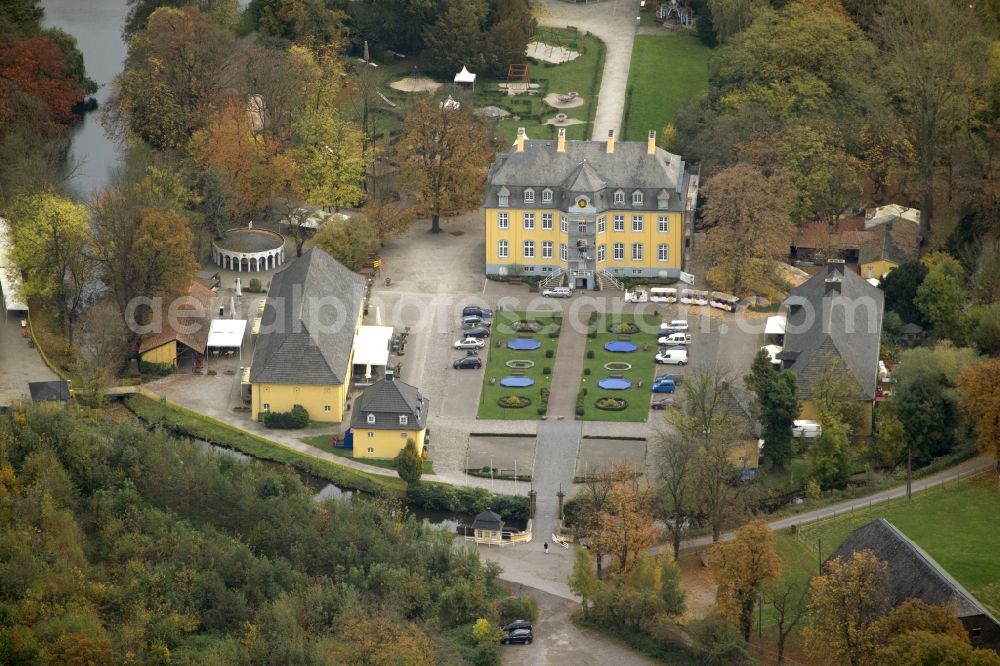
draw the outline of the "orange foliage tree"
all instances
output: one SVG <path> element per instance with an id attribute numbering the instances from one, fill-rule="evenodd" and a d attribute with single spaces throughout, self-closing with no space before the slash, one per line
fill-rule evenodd
<path id="1" fill-rule="evenodd" d="M 756 520 L 741 527 L 736 533 L 734 541 L 714 544 L 710 553 L 709 568 L 718 586 L 716 599 L 719 614 L 726 619 L 739 625 L 744 640 L 749 641 L 753 612 L 763 592 L 779 579 L 781 572 L 781 561 L 774 547 L 774 534 L 763 521 Z"/>
<path id="2" fill-rule="evenodd" d="M 972 422 L 978 434 L 979 449 L 984 453 L 1000 460 L 1000 359 L 994 358 L 966 367 L 960 375 L 957 386 L 962 399 L 960 405 L 962 410 Z"/>
<path id="3" fill-rule="evenodd" d="M 616 462 L 610 472 L 610 488 L 603 506 L 599 507 L 592 520 L 593 530 L 592 538 L 598 546 L 598 552 L 611 555 L 620 575 L 626 575 L 632 570 L 640 553 L 658 542 L 659 532 L 653 523 L 652 509 L 653 491 L 630 462 Z"/>
<path id="4" fill-rule="evenodd" d="M 25 39 L 0 42 L 0 127 L 18 120 L 28 120 L 39 130 L 49 133 L 55 132 L 58 125 L 71 122 L 74 118 L 72 107 L 84 97 L 84 91 L 76 77 L 68 72 L 64 56 L 57 42 L 47 37 L 37 36 Z M 44 110 L 42 114 L 31 114 L 32 109 Z"/>

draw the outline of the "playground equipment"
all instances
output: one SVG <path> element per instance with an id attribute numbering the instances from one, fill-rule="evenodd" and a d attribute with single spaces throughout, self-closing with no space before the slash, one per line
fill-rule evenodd
<path id="1" fill-rule="evenodd" d="M 677 0 L 668 0 L 660 4 L 657 10 L 656 15 L 658 21 L 665 25 L 670 24 L 683 27 L 687 27 L 693 24 L 693 12 L 689 4 L 680 2 Z"/>
<path id="2" fill-rule="evenodd" d="M 530 81 L 528 63 L 521 63 L 519 64 L 513 64 L 509 65 L 507 75 L 507 91 L 512 94 L 519 92 L 528 92 Z"/>

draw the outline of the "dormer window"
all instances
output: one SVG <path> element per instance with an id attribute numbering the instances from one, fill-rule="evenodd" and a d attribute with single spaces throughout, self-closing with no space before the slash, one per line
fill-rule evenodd
<path id="1" fill-rule="evenodd" d="M 643 193 L 637 190 L 632 193 L 632 206 L 643 206 Z"/>
<path id="2" fill-rule="evenodd" d="M 542 202 L 547 204 L 552 203 L 553 197 L 553 193 L 551 189 L 546 188 L 542 192 Z"/>
<path id="3" fill-rule="evenodd" d="M 509 190 L 505 187 L 501 187 L 498 193 L 498 207 L 507 207 L 509 204 Z"/>
<path id="4" fill-rule="evenodd" d="M 370 412 L 367 416 L 367 423 L 370 424 L 375 424 L 376 420 L 375 414 L 371 413 Z"/>
<path id="5" fill-rule="evenodd" d="M 658 209 L 664 210 L 669 208 L 669 195 L 666 190 L 661 190 L 657 197 L 657 205 Z"/>
<path id="6" fill-rule="evenodd" d="M 533 204 L 535 201 L 535 193 L 533 189 L 529 188 L 524 190 L 524 203 L 529 204 Z"/>
<path id="7" fill-rule="evenodd" d="M 406 415 L 399 415 L 399 425 L 407 425 L 408 421 L 408 416 Z"/>
<path id="8" fill-rule="evenodd" d="M 614 193 L 614 203 L 617 205 L 623 205 L 625 202 L 625 194 L 623 190 L 619 190 Z"/>

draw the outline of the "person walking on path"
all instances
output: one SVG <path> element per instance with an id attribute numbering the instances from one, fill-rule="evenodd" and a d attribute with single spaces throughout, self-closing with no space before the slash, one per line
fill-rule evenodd
<path id="1" fill-rule="evenodd" d="M 549 543 L 545 542 L 543 547 L 544 549 L 544 553 L 547 554 L 549 549 L 548 544 Z"/>

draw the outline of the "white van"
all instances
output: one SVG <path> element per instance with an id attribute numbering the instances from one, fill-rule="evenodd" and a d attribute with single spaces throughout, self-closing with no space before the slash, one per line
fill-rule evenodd
<path id="1" fill-rule="evenodd" d="M 689 330 L 689 326 L 687 320 L 671 320 L 673 321 L 661 323 L 660 328 L 661 333 L 685 332 Z"/>
<path id="2" fill-rule="evenodd" d="M 655 359 L 658 364 L 668 364 L 685 365 L 688 361 L 688 355 L 686 350 L 680 349 L 667 349 L 657 354 Z"/>
<path id="3" fill-rule="evenodd" d="M 691 343 L 691 334 L 684 332 L 675 332 L 658 338 L 658 345 L 687 345 Z"/>
<path id="4" fill-rule="evenodd" d="M 822 434 L 822 429 L 820 424 L 815 421 L 807 420 L 794 420 L 792 428 L 792 434 L 796 437 L 815 438 Z"/>

